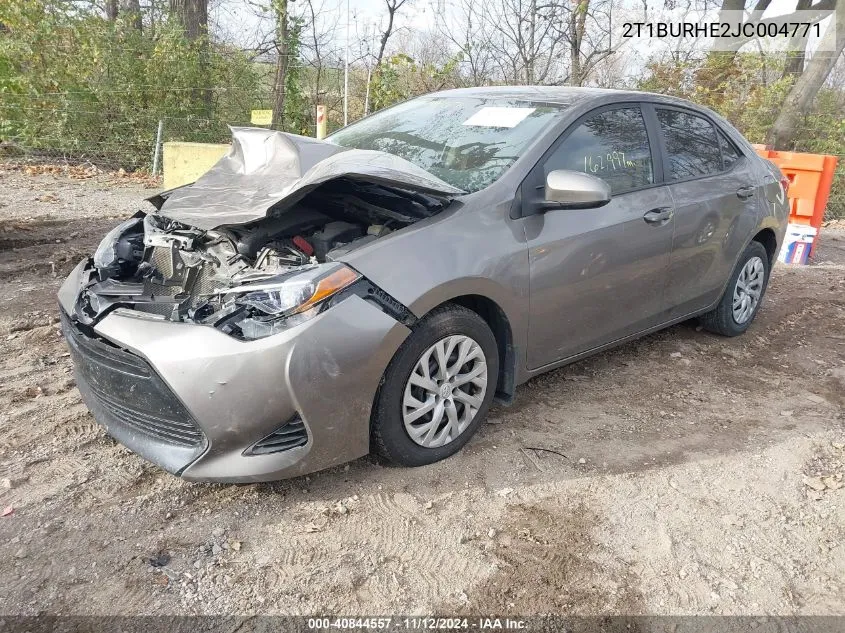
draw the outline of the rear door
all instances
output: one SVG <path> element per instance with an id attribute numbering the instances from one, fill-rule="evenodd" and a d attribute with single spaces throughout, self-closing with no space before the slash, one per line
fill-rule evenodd
<path id="1" fill-rule="evenodd" d="M 680 107 L 654 106 L 663 156 L 664 177 L 675 208 L 674 237 L 665 295 L 668 320 L 705 309 L 717 301 L 751 230 L 757 225 L 760 192 L 752 163 L 714 122 L 701 113 Z"/>
<path id="2" fill-rule="evenodd" d="M 649 139 L 640 104 L 626 103 L 596 109 L 575 122 L 556 142 L 522 184 L 523 205 L 539 205 L 543 200 L 546 175 L 556 169 L 583 171 L 603 179 L 611 185 L 612 199 L 606 206 L 589 209 L 557 209 L 524 218 L 529 251 L 530 279 L 530 309 L 528 363 L 531 370 L 575 355 L 658 324 L 664 304 L 663 294 L 673 238 L 672 203 L 669 193 L 659 183 L 656 151 Z"/>

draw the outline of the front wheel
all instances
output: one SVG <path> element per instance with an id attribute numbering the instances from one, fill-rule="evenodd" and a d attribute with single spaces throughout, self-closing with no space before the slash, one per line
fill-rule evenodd
<path id="1" fill-rule="evenodd" d="M 753 240 L 746 248 L 731 277 L 721 301 L 714 310 L 700 317 L 701 324 L 708 330 L 726 336 L 736 336 L 745 332 L 755 317 L 764 296 L 769 277 L 769 263 L 768 254 L 762 244 Z"/>
<path id="2" fill-rule="evenodd" d="M 459 451 L 475 432 L 487 414 L 496 389 L 499 361 L 496 340 L 487 324 L 475 313 L 458 305 L 447 305 L 435 310 L 420 321 L 388 366 L 375 405 L 372 429 L 372 439 L 375 450 L 389 461 L 406 466 L 419 466 L 434 463 Z"/>

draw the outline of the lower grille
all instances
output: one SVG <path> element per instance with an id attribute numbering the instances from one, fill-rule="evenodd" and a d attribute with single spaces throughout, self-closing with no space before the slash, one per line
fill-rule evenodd
<path id="1" fill-rule="evenodd" d="M 95 337 L 84 334 L 62 313 L 62 328 L 69 347 L 77 374 L 80 390 L 95 416 L 113 434 L 122 431 L 121 436 L 141 434 L 157 443 L 184 448 L 201 449 L 205 442 L 203 433 L 186 408 L 146 361 L 138 356 Z"/>
<path id="2" fill-rule="evenodd" d="M 245 451 L 245 455 L 259 455 L 280 452 L 306 445 L 308 440 L 307 431 L 304 424 L 299 415 L 295 415 L 291 420 L 268 436 L 261 440 Z"/>

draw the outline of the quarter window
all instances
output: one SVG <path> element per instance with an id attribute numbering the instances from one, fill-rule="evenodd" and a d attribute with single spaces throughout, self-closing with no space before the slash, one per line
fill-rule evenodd
<path id="1" fill-rule="evenodd" d="M 545 174 L 558 169 L 579 171 L 594 175 L 604 180 L 610 185 L 612 193 L 616 194 L 648 185 L 654 182 L 650 148 L 645 124 L 639 107 L 625 107 L 603 111 L 590 117 L 576 127 L 546 161 L 544 165 Z"/>
<path id="2" fill-rule="evenodd" d="M 725 171 L 730 170 L 739 158 L 739 153 L 732 141 L 729 140 L 723 132 L 719 131 L 719 139 L 721 147 L 723 163 L 723 168 Z"/>
<path id="3" fill-rule="evenodd" d="M 675 181 L 715 174 L 722 172 L 722 159 L 719 142 L 713 125 L 705 118 L 685 112 L 658 108 L 657 117 L 664 137 L 668 162 L 666 166 L 666 180 Z"/>

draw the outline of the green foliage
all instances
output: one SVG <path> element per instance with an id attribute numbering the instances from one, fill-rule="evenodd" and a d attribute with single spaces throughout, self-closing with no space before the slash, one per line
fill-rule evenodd
<path id="1" fill-rule="evenodd" d="M 110 22 L 96 14 L 70 10 L 63 0 L 8 0 L 0 4 L 0 23 L 7 27 L 0 34 L 0 138 L 31 149 L 134 168 L 149 166 L 158 121 L 163 119 L 170 140 L 221 141 L 229 137 L 225 122 L 247 122 L 250 109 L 260 98 L 260 79 L 254 67 L 241 52 L 211 46 L 204 39 L 189 42 L 174 24 L 158 24 L 153 37 L 123 21 Z"/>
<path id="2" fill-rule="evenodd" d="M 398 81 L 404 70 L 412 72 L 415 62 L 411 57 L 403 53 L 399 53 L 383 61 L 379 67 L 373 72 L 370 82 L 370 101 L 372 111 L 376 111 L 384 108 L 409 98 L 408 90 Z"/>
<path id="3" fill-rule="evenodd" d="M 311 129 L 311 107 L 303 86 L 303 68 L 299 62 L 301 46 L 301 34 L 304 20 L 302 18 L 291 17 L 288 24 L 288 41 L 287 45 L 288 59 L 293 60 L 286 69 L 285 83 L 284 126 L 287 131 L 303 135 L 309 135 L 313 133 Z"/>
<path id="4" fill-rule="evenodd" d="M 399 53 L 383 61 L 373 74 L 370 83 L 370 99 L 372 112 L 419 95 L 457 85 L 457 76 L 462 56 L 460 52 L 441 65 L 431 63 L 421 64 L 405 53 Z"/>

